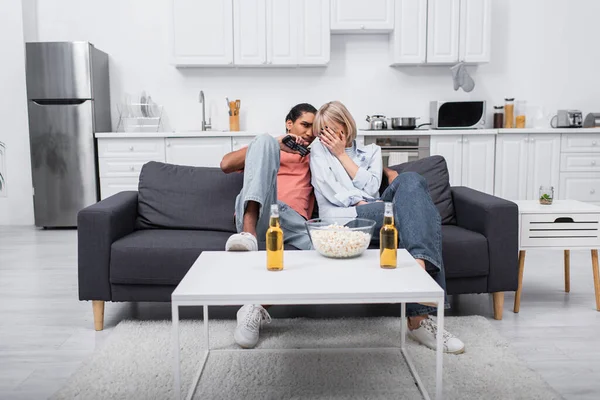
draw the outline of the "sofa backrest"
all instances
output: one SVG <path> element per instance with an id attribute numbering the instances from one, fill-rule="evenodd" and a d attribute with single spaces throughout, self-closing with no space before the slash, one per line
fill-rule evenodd
<path id="1" fill-rule="evenodd" d="M 161 228 L 176 229 L 216 230 L 220 231 L 235 232 L 234 213 L 235 198 L 242 188 L 243 180 L 243 173 L 224 174 L 219 168 L 190 167 L 151 161 L 144 165 L 140 175 L 138 192 L 138 209 L 137 228 L 142 229 Z"/>
<path id="2" fill-rule="evenodd" d="M 442 156 L 437 155 L 389 167 L 399 173 L 406 172 L 416 172 L 423 176 L 427 181 L 431 197 L 439 212 L 442 220 L 442 224 L 456 224 L 456 220 L 449 180 L 449 175 L 446 162 Z M 387 185 L 387 182 L 381 189 L 381 194 Z"/>

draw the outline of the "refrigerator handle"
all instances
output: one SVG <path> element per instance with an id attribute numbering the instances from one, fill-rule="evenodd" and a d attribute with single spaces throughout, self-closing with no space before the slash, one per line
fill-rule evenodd
<path id="1" fill-rule="evenodd" d="M 79 105 L 84 103 L 89 100 L 87 99 L 48 99 L 40 100 L 42 99 L 39 99 L 35 100 L 30 100 L 35 104 L 44 106 L 45 105 Z"/>

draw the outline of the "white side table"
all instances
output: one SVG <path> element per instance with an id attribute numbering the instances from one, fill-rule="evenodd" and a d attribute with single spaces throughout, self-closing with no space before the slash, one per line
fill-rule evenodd
<path id="1" fill-rule="evenodd" d="M 570 249 L 591 249 L 592 266 L 595 292 L 596 308 L 600 312 L 600 279 L 598 261 L 598 249 L 600 245 L 600 207 L 592 204 L 571 200 L 554 200 L 553 205 L 542 205 L 536 200 L 533 201 L 515 201 L 519 208 L 519 267 L 518 288 L 515 296 L 514 309 L 515 314 L 519 312 L 526 249 L 564 249 L 565 292 L 570 292 Z"/>

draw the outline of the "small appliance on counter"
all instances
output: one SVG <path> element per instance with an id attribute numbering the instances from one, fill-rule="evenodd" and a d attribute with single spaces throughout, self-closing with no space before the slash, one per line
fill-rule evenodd
<path id="1" fill-rule="evenodd" d="M 557 115 L 552 118 L 551 123 L 552 128 L 581 128 L 583 125 L 583 121 L 582 112 L 578 110 L 558 110 Z M 555 118 L 556 120 L 556 126 L 552 125 Z"/>
<path id="2" fill-rule="evenodd" d="M 432 129 L 481 129 L 485 128 L 486 114 L 486 101 L 452 101 L 448 102 L 440 101 L 430 101 L 430 120 Z"/>
<path id="3" fill-rule="evenodd" d="M 366 116 L 366 121 L 369 122 L 369 130 L 384 130 L 388 128 L 386 117 L 383 115 L 374 115 L 370 116 Z"/>
<path id="4" fill-rule="evenodd" d="M 588 113 L 585 118 L 584 122 L 583 123 L 583 127 L 588 128 L 595 128 L 600 127 L 600 113 Z"/>

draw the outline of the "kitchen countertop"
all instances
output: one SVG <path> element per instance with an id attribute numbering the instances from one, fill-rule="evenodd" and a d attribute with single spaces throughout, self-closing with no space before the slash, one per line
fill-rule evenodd
<path id="1" fill-rule="evenodd" d="M 589 134 L 595 133 L 600 134 L 600 128 L 526 128 L 524 129 L 484 129 L 438 130 L 358 130 L 357 134 L 360 136 L 413 136 L 417 135 L 436 136 L 459 135 L 479 135 L 512 134 L 570 133 Z M 251 137 L 267 133 L 269 132 L 249 131 L 177 131 L 173 132 L 100 132 L 95 134 L 95 138 L 143 138 L 208 137 Z M 278 136 L 283 133 L 268 133 L 274 136 Z"/>

